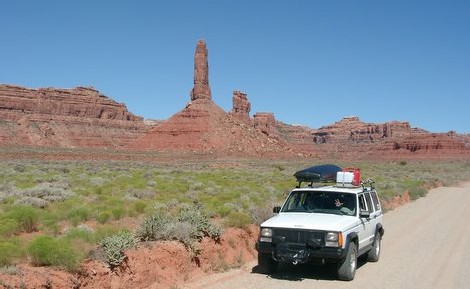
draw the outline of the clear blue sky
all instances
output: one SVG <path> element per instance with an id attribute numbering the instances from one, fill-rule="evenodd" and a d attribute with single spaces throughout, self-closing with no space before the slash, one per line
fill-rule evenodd
<path id="1" fill-rule="evenodd" d="M 69 88 L 77 86 L 93 86 L 116 101 L 125 103 L 130 111 L 145 118 L 166 119 L 183 108 L 190 101 L 189 93 L 193 84 L 193 59 L 197 39 L 205 39 L 209 50 L 210 83 L 214 101 L 226 111 L 231 110 L 233 89 L 247 93 L 252 106 L 252 112 L 273 112 L 278 120 L 290 124 L 303 124 L 315 129 L 333 123 L 346 116 L 354 115 L 366 122 L 409 121 L 412 126 L 435 132 L 454 130 L 460 133 L 470 133 L 470 0 L 415 1 L 411 0 L 264 0 L 140 1 L 102 0 L 0 0 L 0 82 L 34 88 L 45 87 Z"/>

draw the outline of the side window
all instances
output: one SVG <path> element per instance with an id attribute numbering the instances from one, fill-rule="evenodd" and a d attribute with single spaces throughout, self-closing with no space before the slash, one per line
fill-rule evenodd
<path id="1" fill-rule="evenodd" d="M 367 211 L 366 202 L 364 196 L 364 194 L 360 194 L 362 195 L 359 195 L 359 207 L 360 211 Z"/>
<path id="2" fill-rule="evenodd" d="M 380 201 L 379 203 L 378 197 L 376 191 L 372 191 L 371 194 L 372 199 L 374 206 L 376 210 L 381 210 Z"/>
<path id="3" fill-rule="evenodd" d="M 371 213 L 375 212 L 374 211 L 374 206 L 373 208 L 372 203 L 370 193 L 365 193 L 365 198 L 367 203 L 368 211 Z"/>

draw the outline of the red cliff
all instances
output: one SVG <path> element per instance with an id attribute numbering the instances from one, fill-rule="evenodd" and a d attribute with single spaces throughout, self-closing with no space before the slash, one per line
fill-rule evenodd
<path id="1" fill-rule="evenodd" d="M 32 89 L 11 85 L 0 85 L 0 145 L 48 146 L 71 147 L 121 147 L 126 145 L 138 136 L 147 130 L 141 117 L 136 116 L 128 111 L 125 105 L 114 101 L 92 88 L 79 87 L 71 89 L 64 89 L 46 88 Z"/>

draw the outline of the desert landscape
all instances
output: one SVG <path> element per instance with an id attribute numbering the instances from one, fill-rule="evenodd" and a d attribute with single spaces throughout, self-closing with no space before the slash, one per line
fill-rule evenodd
<path id="1" fill-rule="evenodd" d="M 214 285 L 208 278 L 214 274 L 236 270 L 256 273 L 254 244 L 258 236 L 258 225 L 272 215 L 272 207 L 280 203 L 295 184 L 293 172 L 313 164 L 334 163 L 339 165 L 360 167 L 364 177 L 376 180 L 384 207 L 395 224 L 392 230 L 399 231 L 398 207 L 426 196 L 431 189 L 444 186 L 455 186 L 470 179 L 470 135 L 454 132 L 436 133 L 413 127 L 406 120 L 393 120 L 383 123 L 365 123 L 355 116 L 346 116 L 334 123 L 317 128 L 288 124 L 277 120 L 274 112 L 252 112 L 248 94 L 238 90 L 232 92 L 233 109 L 227 112 L 213 101 L 209 81 L 208 49 L 204 40 L 199 40 L 196 46 L 194 57 L 194 83 L 185 107 L 166 120 L 147 120 L 129 111 L 125 104 L 117 102 L 92 87 L 60 88 L 27 88 L 12 84 L 0 84 L 0 267 L 0 285 L 4 288 L 240 288 L 240 284 L 224 283 L 219 278 Z M 394 246 L 385 236 L 385 246 Z"/>

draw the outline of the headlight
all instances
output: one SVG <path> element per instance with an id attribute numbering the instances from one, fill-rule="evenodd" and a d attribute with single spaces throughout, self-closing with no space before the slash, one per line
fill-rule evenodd
<path id="1" fill-rule="evenodd" d="M 338 233 L 334 232 L 328 232 L 326 237 L 326 241 L 337 242 L 338 238 Z"/>
<path id="2" fill-rule="evenodd" d="M 260 241 L 263 242 L 272 242 L 272 240 L 273 230 L 270 228 L 261 228 L 260 235 Z"/>
<path id="3" fill-rule="evenodd" d="M 327 232 L 326 236 L 325 245 L 325 246 L 330 247 L 342 247 L 343 240 L 342 237 L 342 233 L 340 232 Z"/>

